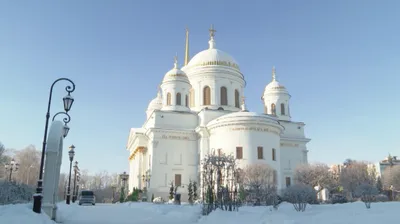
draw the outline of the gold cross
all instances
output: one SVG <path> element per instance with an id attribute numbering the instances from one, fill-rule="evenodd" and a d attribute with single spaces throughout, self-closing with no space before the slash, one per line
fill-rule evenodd
<path id="1" fill-rule="evenodd" d="M 211 26 L 209 30 L 210 34 L 210 38 L 214 38 L 216 30 L 214 28 L 212 23 Z"/>

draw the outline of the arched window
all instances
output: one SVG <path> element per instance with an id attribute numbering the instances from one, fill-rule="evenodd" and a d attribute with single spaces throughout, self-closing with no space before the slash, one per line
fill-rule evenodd
<path id="1" fill-rule="evenodd" d="M 189 102 L 190 106 L 190 107 L 194 107 L 195 105 L 195 93 L 194 89 L 191 89 L 189 94 L 190 98 L 190 104 Z"/>
<path id="2" fill-rule="evenodd" d="M 185 95 L 185 106 L 188 107 L 188 95 Z"/>
<path id="3" fill-rule="evenodd" d="M 285 115 L 285 107 L 284 103 L 281 103 L 281 115 Z"/>
<path id="4" fill-rule="evenodd" d="M 176 96 L 176 105 L 181 105 L 181 93 L 177 93 Z"/>
<path id="5" fill-rule="evenodd" d="M 276 115 L 276 109 L 275 104 L 271 104 L 271 113 L 272 115 Z"/>
<path id="6" fill-rule="evenodd" d="M 235 107 L 240 108 L 239 92 L 238 90 L 237 90 L 235 90 Z"/>
<path id="7" fill-rule="evenodd" d="M 211 103 L 211 91 L 209 86 L 205 86 L 203 90 L 203 105 L 210 105 Z"/>
<path id="8" fill-rule="evenodd" d="M 228 105 L 227 92 L 227 88 L 225 87 L 221 87 L 220 90 L 220 95 L 221 93 L 220 97 L 221 105 Z"/>
<path id="9" fill-rule="evenodd" d="M 268 114 L 268 110 L 267 106 L 264 106 L 264 113 L 267 114 Z"/>
<path id="10" fill-rule="evenodd" d="M 167 93 L 167 104 L 168 106 L 171 105 L 171 93 Z"/>

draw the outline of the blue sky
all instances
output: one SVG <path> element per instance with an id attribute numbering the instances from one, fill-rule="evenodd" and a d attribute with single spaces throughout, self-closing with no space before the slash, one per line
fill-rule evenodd
<path id="1" fill-rule="evenodd" d="M 76 83 L 75 102 L 71 111 L 70 133 L 65 142 L 65 152 L 70 144 L 76 145 L 76 157 L 82 168 L 95 172 L 102 170 L 113 172 L 127 171 L 128 165 L 128 153 L 125 148 L 130 127 L 140 127 L 145 120 L 145 111 L 150 100 L 156 96 L 157 88 L 164 75 L 173 66 L 173 57 L 177 51 L 181 64 L 184 50 L 185 26 L 190 27 L 190 56 L 208 47 L 208 27 L 213 23 L 217 31 L 216 38 L 218 48 L 231 54 L 239 63 L 247 82 L 247 87 L 245 92 L 248 108 L 253 111 L 262 112 L 261 94 L 271 78 L 271 66 L 276 66 L 278 80 L 284 84 L 292 95 L 291 108 L 292 120 L 306 122 L 306 135 L 313 140 L 309 144 L 309 160 L 330 163 L 341 163 L 347 158 L 374 161 L 382 160 L 389 152 L 400 156 L 400 150 L 397 143 L 400 130 L 398 94 L 400 50 L 400 31 L 398 27 L 400 2 L 396 1 L 249 1 L 245 2 L 217 1 L 43 1 L 37 2 L 1 1 L 0 6 L 0 80 L 2 91 L 0 98 L 0 140 L 6 147 L 19 149 L 33 143 L 40 150 L 42 141 L 48 93 L 51 83 L 59 77 L 69 77 Z M 65 83 L 59 83 L 54 90 L 52 114 L 62 110 L 62 98 L 65 94 Z M 65 155 L 62 169 L 66 172 L 68 163 Z"/>

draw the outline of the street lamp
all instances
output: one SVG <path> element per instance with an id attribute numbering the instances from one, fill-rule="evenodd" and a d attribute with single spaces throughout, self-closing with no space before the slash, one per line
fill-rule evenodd
<path id="1" fill-rule="evenodd" d="M 75 146 L 73 145 L 72 145 L 68 148 L 70 148 L 69 153 L 68 152 L 70 161 L 69 178 L 67 190 L 67 195 L 66 204 L 70 204 L 70 187 L 71 177 L 72 163 L 75 153 L 74 148 L 75 150 Z"/>
<path id="2" fill-rule="evenodd" d="M 142 175 L 142 179 L 144 183 L 145 181 L 146 185 L 146 189 L 147 188 L 151 187 L 149 186 L 150 184 L 150 179 L 151 177 L 150 170 L 147 170 L 145 174 Z"/>
<path id="3" fill-rule="evenodd" d="M 41 159 L 40 167 L 39 172 L 39 176 L 37 184 L 36 194 L 34 194 L 33 211 L 37 213 L 41 213 L 41 206 L 43 195 L 42 197 L 43 185 L 43 172 L 45 155 L 45 151 L 47 143 L 47 137 L 48 129 L 50 114 L 50 109 L 52 96 L 53 88 L 56 83 L 60 81 L 66 81 L 70 82 L 73 86 L 67 85 L 69 86 L 64 87 L 68 94 L 67 96 L 63 98 L 64 109 L 66 113 L 70 110 L 74 101 L 73 97 L 69 94 L 75 90 L 75 85 L 70 79 L 66 78 L 59 78 L 53 82 L 51 86 L 49 95 L 48 102 L 46 117 L 44 134 L 43 141 Z M 69 128 L 65 121 L 64 130 L 64 134 L 63 132 L 64 137 L 68 134 Z"/>
<path id="4" fill-rule="evenodd" d="M 10 163 L 6 164 L 5 163 L 5 167 L 6 171 L 9 171 L 9 180 L 11 183 L 12 179 L 12 173 L 18 170 L 19 166 L 19 164 L 14 161 L 16 160 L 12 159 Z"/>
<path id="5" fill-rule="evenodd" d="M 76 199 L 76 190 L 77 178 L 79 178 L 79 170 L 78 163 L 79 162 L 75 161 L 75 164 L 73 168 L 74 168 L 74 182 L 73 189 L 72 198 L 72 202 L 74 203 Z"/>
<path id="6" fill-rule="evenodd" d="M 125 170 L 121 175 L 120 173 L 120 177 L 122 181 L 123 185 L 122 189 L 121 189 L 123 192 L 125 197 L 126 183 L 127 179 L 128 181 L 129 175 L 130 174 L 126 174 Z"/>

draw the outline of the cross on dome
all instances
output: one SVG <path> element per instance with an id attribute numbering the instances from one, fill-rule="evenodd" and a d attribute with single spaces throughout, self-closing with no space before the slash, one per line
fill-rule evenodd
<path id="1" fill-rule="evenodd" d="M 274 65 L 272 68 L 272 81 L 276 81 L 276 70 Z"/>
<path id="2" fill-rule="evenodd" d="M 210 39 L 214 39 L 216 30 L 215 31 L 214 27 L 212 23 L 211 26 L 209 30 L 210 34 Z"/>
<path id="3" fill-rule="evenodd" d="M 178 64 L 177 53 L 176 54 L 174 57 L 174 68 L 177 69 L 178 68 Z"/>
<path id="4" fill-rule="evenodd" d="M 215 31 L 214 27 L 212 23 L 211 26 L 209 30 L 210 36 L 209 45 L 209 49 L 214 49 L 216 46 L 215 40 L 214 40 L 216 29 Z"/>

